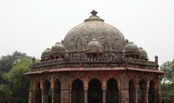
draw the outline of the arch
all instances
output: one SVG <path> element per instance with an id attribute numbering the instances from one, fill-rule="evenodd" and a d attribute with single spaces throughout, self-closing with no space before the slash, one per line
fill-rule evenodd
<path id="1" fill-rule="evenodd" d="M 89 82 L 88 93 L 88 103 L 102 103 L 102 93 L 101 82 L 97 79 L 93 78 L 95 79 L 93 79 Z"/>
<path id="2" fill-rule="evenodd" d="M 135 95 L 136 95 L 135 92 L 136 94 L 135 89 L 135 85 L 133 80 L 131 79 L 129 82 L 129 103 L 135 103 L 136 102 L 136 98 Z"/>
<path id="3" fill-rule="evenodd" d="M 41 103 L 41 93 L 40 84 L 39 82 L 36 86 L 35 91 L 35 103 Z"/>
<path id="4" fill-rule="evenodd" d="M 139 82 L 139 87 L 138 100 L 139 103 L 143 103 L 144 100 L 145 102 L 145 97 L 144 99 L 145 95 L 145 90 L 147 85 L 145 84 L 147 84 L 145 80 L 143 79 L 142 78 Z"/>
<path id="5" fill-rule="evenodd" d="M 150 85 L 148 93 L 149 103 L 156 103 L 156 84 L 154 80 L 151 80 L 150 83 Z"/>
<path id="6" fill-rule="evenodd" d="M 61 103 L 61 82 L 57 79 L 56 78 L 54 85 L 55 83 L 55 86 L 54 91 L 55 89 L 54 94 L 54 103 Z"/>
<path id="7" fill-rule="evenodd" d="M 45 92 L 41 95 L 44 95 L 44 99 L 45 103 L 51 103 L 51 89 L 50 88 L 51 84 L 49 80 L 45 80 L 43 84 L 43 92 Z"/>
<path id="8" fill-rule="evenodd" d="M 106 96 L 106 103 L 119 103 L 119 94 L 117 85 L 117 81 L 114 79 L 112 78 L 108 80 L 107 83 Z"/>
<path id="9" fill-rule="evenodd" d="M 84 91 L 83 87 L 84 89 L 83 82 L 79 79 L 77 79 L 73 81 L 72 86 L 71 99 L 72 103 L 84 103 Z"/>

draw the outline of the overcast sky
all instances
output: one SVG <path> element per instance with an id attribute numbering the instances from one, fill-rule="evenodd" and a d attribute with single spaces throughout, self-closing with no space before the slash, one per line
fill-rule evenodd
<path id="1" fill-rule="evenodd" d="M 87 18 L 91 15 L 90 12 L 94 9 L 98 12 L 98 16 L 103 19 L 108 23 L 116 27 L 123 33 L 124 37 L 130 41 L 133 41 L 137 46 L 142 47 L 147 51 L 149 59 L 154 61 L 154 56 L 157 55 L 159 56 L 159 64 L 162 64 L 163 62 L 170 61 L 174 58 L 174 0 L 0 0 L 0 56 L 10 54 L 16 51 L 23 52 L 33 57 L 40 58 L 41 53 L 48 47 L 52 47 L 56 42 L 63 40 L 67 32 L 73 27 L 83 22 Z"/>

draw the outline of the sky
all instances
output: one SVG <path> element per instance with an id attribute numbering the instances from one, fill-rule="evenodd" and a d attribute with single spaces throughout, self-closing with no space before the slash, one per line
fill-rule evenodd
<path id="1" fill-rule="evenodd" d="M 50 48 L 57 42 L 63 40 L 68 31 L 75 26 L 83 22 L 87 18 L 91 15 L 90 12 L 94 9 L 98 12 L 98 16 L 103 19 L 108 23 L 114 26 L 121 31 L 125 38 L 135 43 L 139 47 L 143 47 L 147 51 L 149 60 L 153 62 L 156 54 L 159 58 L 159 65 L 163 64 L 163 62 L 174 60 L 174 0 L 0 0 L 0 57 L 4 55 L 11 54 L 15 51 L 23 52 L 30 56 L 34 57 L 39 58 L 44 50 L 49 47 Z"/>

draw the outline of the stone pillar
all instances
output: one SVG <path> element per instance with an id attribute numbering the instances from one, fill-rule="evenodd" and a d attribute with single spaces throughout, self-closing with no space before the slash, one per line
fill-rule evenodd
<path id="1" fill-rule="evenodd" d="M 52 103 L 56 103 L 54 102 L 55 98 L 54 100 L 55 96 L 55 89 L 53 88 L 51 88 L 51 99 Z"/>
<path id="2" fill-rule="evenodd" d="M 35 95 L 33 88 L 33 82 L 31 80 L 30 83 L 29 94 L 28 103 L 35 103 L 35 97 L 34 99 Z"/>
<path id="3" fill-rule="evenodd" d="M 143 90 L 144 97 L 143 95 L 144 101 L 142 102 L 146 103 L 150 102 L 148 100 L 148 94 L 149 88 L 145 88 L 145 90 Z"/>
<path id="4" fill-rule="evenodd" d="M 51 76 L 51 99 L 52 103 L 54 103 L 55 99 L 55 87 L 54 78 L 55 77 Z"/>
<path id="5" fill-rule="evenodd" d="M 47 103 L 46 100 L 46 91 L 43 89 L 41 89 L 41 93 L 42 97 L 40 98 L 42 98 L 41 102 L 43 103 Z"/>
<path id="6" fill-rule="evenodd" d="M 46 98 L 45 96 L 46 92 L 43 85 L 43 80 L 40 81 L 41 94 L 41 103 L 46 103 L 45 97 Z"/>
<path id="7" fill-rule="evenodd" d="M 84 103 L 88 103 L 88 88 L 84 88 Z"/>
<path id="8" fill-rule="evenodd" d="M 61 103 L 69 103 L 69 89 L 63 88 L 61 90 Z"/>
<path id="9" fill-rule="evenodd" d="M 128 78 L 126 73 L 122 73 L 120 81 L 121 85 L 120 83 L 120 94 L 121 98 L 120 103 L 129 103 L 129 83 L 128 85 L 129 81 L 128 83 L 129 79 L 130 78 Z"/>
<path id="10" fill-rule="evenodd" d="M 128 88 L 122 88 L 121 91 L 121 99 L 120 103 L 129 103 L 129 93 Z"/>
<path id="11" fill-rule="evenodd" d="M 102 98 L 103 103 L 106 103 L 106 93 L 107 83 L 105 78 L 103 78 L 102 81 L 102 85 L 103 97 L 102 96 L 103 100 Z"/>
<path id="12" fill-rule="evenodd" d="M 162 103 L 161 91 L 161 87 L 159 77 L 158 77 L 157 90 L 157 99 L 158 97 L 157 103 Z"/>
<path id="13" fill-rule="evenodd" d="M 102 88 L 103 92 L 103 103 L 106 103 L 106 88 Z"/>
<path id="14" fill-rule="evenodd" d="M 86 77 L 84 80 L 84 103 L 88 103 L 88 81 Z"/>
<path id="15" fill-rule="evenodd" d="M 146 88 L 144 88 L 143 93 L 143 103 L 148 103 L 149 102 L 148 98 L 149 86 L 149 81 L 147 79 L 146 84 Z"/>
<path id="16" fill-rule="evenodd" d="M 69 97 L 70 99 L 69 94 L 70 96 L 69 92 L 70 94 L 69 85 L 69 78 L 67 74 L 64 74 L 64 77 L 61 78 L 61 103 L 69 103 Z"/>
<path id="17" fill-rule="evenodd" d="M 119 86 L 118 91 L 119 99 L 119 103 L 121 103 L 121 90 Z"/>
<path id="18" fill-rule="evenodd" d="M 139 90 L 138 86 L 139 85 L 135 86 L 135 103 L 138 103 L 138 88 Z"/>
<path id="19" fill-rule="evenodd" d="M 72 101 L 72 93 L 71 95 L 72 91 L 72 87 L 70 86 L 73 84 L 70 84 L 69 93 L 69 103 L 73 102 Z"/>

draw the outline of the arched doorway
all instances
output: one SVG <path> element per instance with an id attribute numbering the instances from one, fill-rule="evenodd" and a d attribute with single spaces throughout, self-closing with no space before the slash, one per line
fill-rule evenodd
<path id="1" fill-rule="evenodd" d="M 117 81 L 116 80 L 112 78 L 113 79 L 109 79 L 107 83 L 106 96 L 106 103 L 119 103 L 119 94 L 117 85 Z"/>
<path id="2" fill-rule="evenodd" d="M 150 86 L 148 94 L 149 103 L 156 103 L 156 99 L 155 86 L 155 81 L 153 80 L 150 81 Z"/>
<path id="3" fill-rule="evenodd" d="M 46 80 L 43 85 L 44 87 L 43 93 L 44 92 L 42 95 L 44 95 L 44 99 L 45 103 L 51 103 L 51 94 L 50 85 L 51 85 L 49 81 L 47 80 Z"/>
<path id="4" fill-rule="evenodd" d="M 102 93 L 101 82 L 97 79 L 93 79 L 89 82 L 88 93 L 88 103 L 102 103 Z"/>
<path id="5" fill-rule="evenodd" d="M 57 79 L 55 82 L 55 88 L 54 99 L 54 103 L 61 103 L 61 82 Z"/>
<path id="6" fill-rule="evenodd" d="M 72 85 L 72 89 L 71 98 L 72 103 L 84 103 L 84 94 L 83 83 L 80 79 L 76 79 L 73 83 Z"/>
<path id="7" fill-rule="evenodd" d="M 146 100 L 145 95 L 146 83 L 147 82 L 143 79 L 139 81 L 139 91 L 138 102 L 140 103 L 144 103 L 145 100 L 146 102 L 145 98 Z"/>
<path id="8" fill-rule="evenodd" d="M 133 80 L 130 80 L 129 83 L 129 103 L 135 103 L 136 102 L 135 93 L 135 86 Z"/>
<path id="9" fill-rule="evenodd" d="M 37 84 L 37 86 L 35 90 L 35 103 L 41 103 L 41 93 L 40 84 L 41 83 Z"/>

